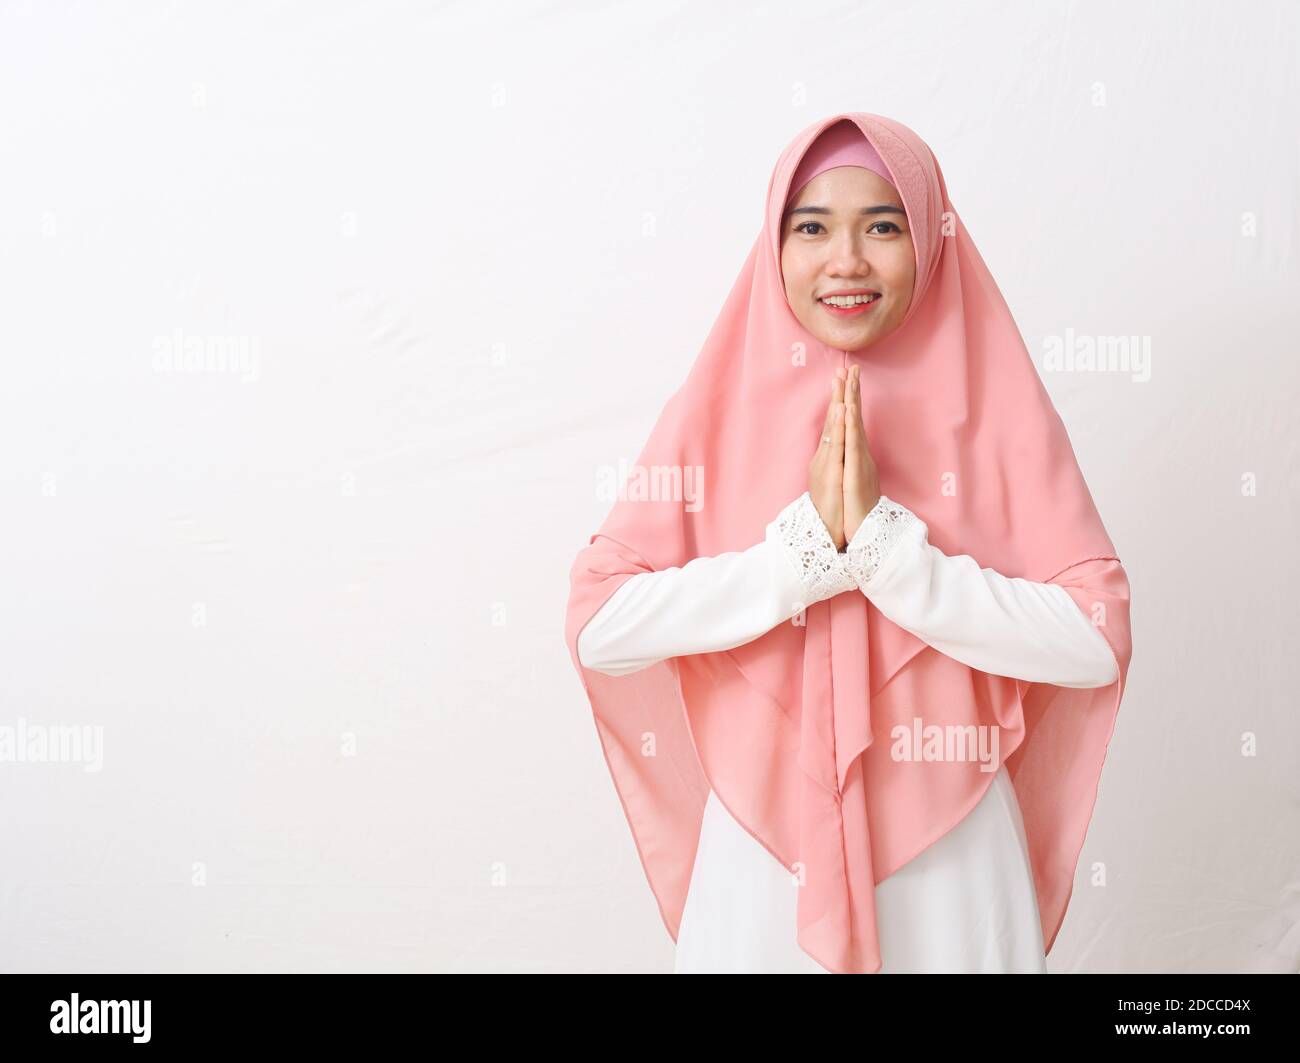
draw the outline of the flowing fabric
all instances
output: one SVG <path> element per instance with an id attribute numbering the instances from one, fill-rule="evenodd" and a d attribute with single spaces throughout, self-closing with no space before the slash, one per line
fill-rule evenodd
<path id="1" fill-rule="evenodd" d="M 572 565 L 565 638 L 594 714 L 602 749 L 666 927 L 676 942 L 708 791 L 799 881 L 796 940 L 819 964 L 835 973 L 876 973 L 882 965 L 875 916 L 875 886 L 958 824 L 985 794 L 1000 763 L 1006 763 L 1022 811 L 1047 951 L 1063 920 L 1131 659 L 1128 581 L 1074 455 L 1065 427 L 1040 381 L 1012 315 L 950 201 L 937 159 L 915 132 L 888 118 L 854 111 L 807 126 L 783 151 L 770 178 L 762 230 L 683 384 L 666 402 L 619 498 Z M 576 648 L 580 630 L 622 583 L 636 574 L 681 566 L 696 557 L 746 549 L 762 539 L 767 522 L 808 486 L 808 464 L 820 438 L 834 369 L 860 364 L 863 420 L 882 491 L 926 521 L 931 544 L 1012 577 L 1061 585 L 1096 624 L 1116 656 L 1119 678 L 1106 688 L 1078 689 L 991 675 L 958 663 L 887 620 L 860 591 L 831 596 L 745 645 L 727 651 L 679 656 L 615 678 L 583 667 Z M 844 119 L 855 124 L 889 167 L 908 217 L 916 258 L 915 291 L 901 326 L 861 352 L 830 349 L 802 326 L 786 301 L 780 265 L 781 218 L 793 173 L 819 134 Z M 944 739 L 994 735 L 998 746 L 992 763 L 944 746 Z M 930 739 L 922 752 L 904 738 L 915 734 Z"/>

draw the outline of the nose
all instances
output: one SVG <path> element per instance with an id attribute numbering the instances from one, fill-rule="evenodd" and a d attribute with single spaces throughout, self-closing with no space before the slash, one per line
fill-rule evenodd
<path id="1" fill-rule="evenodd" d="M 826 266 L 828 276 L 839 278 L 849 277 L 856 278 L 865 278 L 870 272 L 870 265 L 857 234 L 850 229 L 842 230 L 829 245 Z"/>

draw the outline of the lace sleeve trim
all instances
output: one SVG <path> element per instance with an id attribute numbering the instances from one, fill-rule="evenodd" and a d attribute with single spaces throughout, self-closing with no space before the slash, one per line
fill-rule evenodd
<path id="1" fill-rule="evenodd" d="M 805 492 L 781 511 L 769 527 L 769 537 L 775 539 L 798 573 L 806 594 L 807 604 L 815 603 L 855 587 L 854 579 L 845 566 L 845 555 L 838 551 L 809 493 Z"/>
<path id="2" fill-rule="evenodd" d="M 902 540 L 924 526 L 924 522 L 904 506 L 881 494 L 877 503 L 865 518 L 849 543 L 845 555 L 847 569 L 860 589 L 864 589 Z"/>

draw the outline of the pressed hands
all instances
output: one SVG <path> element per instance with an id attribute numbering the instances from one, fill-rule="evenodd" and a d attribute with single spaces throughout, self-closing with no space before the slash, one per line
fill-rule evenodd
<path id="1" fill-rule="evenodd" d="M 847 370 L 838 367 L 834 378 L 821 441 L 809 465 L 809 494 L 838 551 L 843 551 L 869 512 L 874 508 L 880 497 L 877 468 L 868 449 L 862 417 L 860 395 L 860 369 L 856 365 Z"/>

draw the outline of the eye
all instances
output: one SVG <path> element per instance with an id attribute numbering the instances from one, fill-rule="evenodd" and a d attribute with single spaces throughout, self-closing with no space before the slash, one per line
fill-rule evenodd
<path id="1" fill-rule="evenodd" d="M 879 226 L 889 227 L 880 234 L 889 235 L 902 232 L 901 228 L 893 222 L 882 220 L 876 222 L 869 226 L 867 231 L 871 232 Z M 820 229 L 825 228 L 817 221 L 807 221 L 802 223 L 795 225 L 792 231 L 797 232 L 804 232 L 808 235 L 818 235 L 813 232 L 807 232 L 809 226 L 814 226 Z"/>

